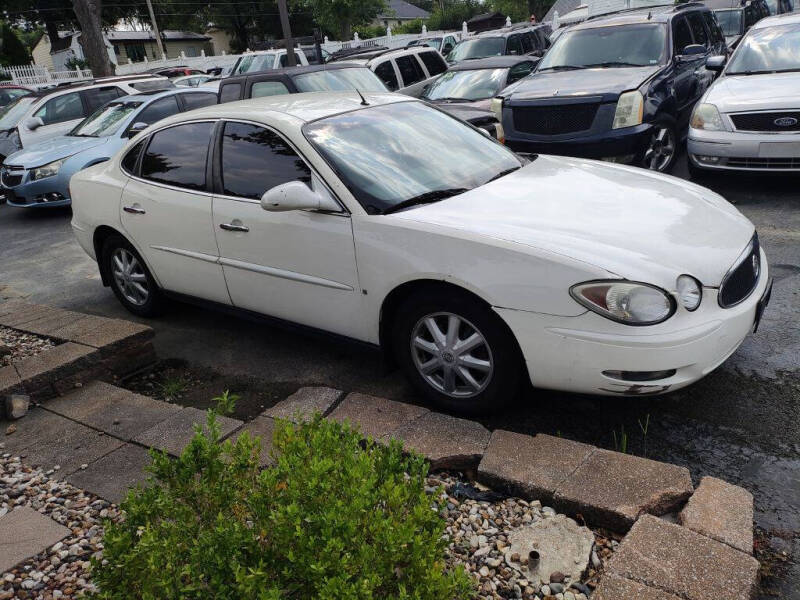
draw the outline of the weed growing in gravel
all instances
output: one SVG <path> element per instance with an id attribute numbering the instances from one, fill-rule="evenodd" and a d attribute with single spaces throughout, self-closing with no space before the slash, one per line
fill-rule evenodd
<path id="1" fill-rule="evenodd" d="M 427 495 L 424 488 L 427 465 L 420 456 L 405 456 L 398 442 L 386 446 L 364 441 L 350 428 L 318 417 L 298 427 L 284 421 L 277 424 L 273 442 L 274 467 L 259 471 L 259 444 L 246 433 L 221 444 L 216 414 L 231 408 L 234 398 L 225 393 L 217 411 L 209 411 L 205 435 L 199 427 L 191 443 L 176 461 L 154 451 L 150 486 L 131 491 L 121 507 L 127 515 L 122 523 L 106 523 L 103 561 L 92 560 L 92 575 L 99 589 L 94 598 L 113 599 L 311 599 L 392 599 L 447 600 L 473 597 L 475 588 L 462 568 L 446 570 L 444 558 L 447 544 L 440 494 Z"/>
<path id="2" fill-rule="evenodd" d="M 168 377 L 160 385 L 160 390 L 163 396 L 168 399 L 176 399 L 187 390 L 187 382 L 182 378 L 176 378 Z"/>

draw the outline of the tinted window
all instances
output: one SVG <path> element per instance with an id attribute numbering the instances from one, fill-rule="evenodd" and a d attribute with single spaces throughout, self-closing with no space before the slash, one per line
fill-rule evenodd
<path id="1" fill-rule="evenodd" d="M 276 95 L 289 94 L 288 88 L 281 81 L 265 81 L 253 83 L 251 90 L 251 97 L 253 98 Z"/>
<path id="2" fill-rule="evenodd" d="M 0 106 L 4 106 L 9 103 L 21 96 L 30 93 L 26 90 L 20 89 L 5 89 L 0 88 Z"/>
<path id="3" fill-rule="evenodd" d="M 703 12 L 703 17 L 711 36 L 711 40 L 713 43 L 724 42 L 724 36 L 721 30 L 718 25 L 713 13 L 709 12 Z"/>
<path id="4" fill-rule="evenodd" d="M 90 111 L 93 111 L 97 108 L 125 94 L 116 86 L 106 87 L 86 90 L 85 94 Z"/>
<path id="5" fill-rule="evenodd" d="M 179 108 L 175 96 L 169 96 L 155 101 L 150 104 L 141 111 L 134 119 L 135 122 L 143 122 L 148 124 L 152 124 L 164 118 L 179 113 Z"/>
<path id="6" fill-rule="evenodd" d="M 396 61 L 403 83 L 403 87 L 407 87 L 424 79 L 424 73 L 419 63 L 414 56 L 407 55 L 398 57 Z"/>
<path id="7" fill-rule="evenodd" d="M 701 14 L 698 12 L 692 12 L 687 15 L 687 19 L 691 28 L 693 35 L 695 45 L 696 44 L 708 46 L 709 42 L 708 37 Z"/>
<path id="8" fill-rule="evenodd" d="M 527 54 L 533 51 L 534 47 L 533 39 L 533 35 L 530 31 L 525 33 L 521 34 L 521 40 L 523 53 Z"/>
<path id="9" fill-rule="evenodd" d="M 190 189 L 204 190 L 206 181 L 206 161 L 208 144 L 215 123 L 192 123 L 176 126 L 158 132 L 153 135 L 142 160 L 141 176 L 157 182 Z"/>
<path id="10" fill-rule="evenodd" d="M 509 70 L 507 81 L 507 84 L 510 84 L 530 74 L 533 68 L 534 64 L 533 62 L 525 62 L 516 65 Z"/>
<path id="11" fill-rule="evenodd" d="M 74 92 L 54 98 L 48 101 L 33 115 L 42 119 L 45 125 L 53 124 L 71 120 L 83 118 L 85 116 L 82 101 L 78 92 Z"/>
<path id="12" fill-rule="evenodd" d="M 278 185 L 292 181 L 299 180 L 310 183 L 310 170 L 305 163 L 280 136 L 264 128 L 248 124 L 228 122 L 225 126 L 222 147 L 221 165 L 223 190 L 226 195 L 256 199 L 260 199 L 264 192 Z"/>
<path id="13" fill-rule="evenodd" d="M 522 44 L 520 35 L 514 35 L 508 37 L 507 43 L 506 54 L 513 55 L 511 54 L 519 55 L 523 54 Z"/>
<path id="14" fill-rule="evenodd" d="M 395 71 L 391 62 L 392 61 L 386 61 L 377 66 L 374 72 L 384 83 L 390 91 L 396 91 L 399 87 Z"/>
<path id="15" fill-rule="evenodd" d="M 683 53 L 685 47 L 693 43 L 689 26 L 685 19 L 682 17 L 674 20 L 673 25 L 673 37 L 675 54 L 679 55 Z"/>
<path id="16" fill-rule="evenodd" d="M 377 75 L 367 68 L 363 67 L 355 67 L 351 68 L 319 71 L 294 76 L 293 80 L 299 92 L 326 91 L 339 91 L 358 90 L 362 92 L 385 92 L 387 88 Z M 391 70 L 391 63 L 383 63 L 388 65 Z"/>
<path id="17" fill-rule="evenodd" d="M 435 52 L 423 52 L 419 54 L 419 56 L 430 74 L 430 76 L 435 76 L 447 70 L 447 66 L 444 60 L 439 53 L 434 51 Z"/>
<path id="18" fill-rule="evenodd" d="M 223 85 L 220 92 L 220 103 L 239 100 L 241 93 L 241 83 L 236 83 L 232 84 Z"/>
<path id="19" fill-rule="evenodd" d="M 144 146 L 146 139 L 138 143 L 126 154 L 121 162 L 121 166 L 123 170 L 133 175 L 137 175 L 136 168 L 136 164 L 139 156 Z"/>
<path id="20" fill-rule="evenodd" d="M 217 98 L 216 94 L 210 93 L 186 93 L 181 95 L 183 101 L 185 106 L 185 110 L 187 111 L 207 106 L 213 105 L 217 103 Z"/>

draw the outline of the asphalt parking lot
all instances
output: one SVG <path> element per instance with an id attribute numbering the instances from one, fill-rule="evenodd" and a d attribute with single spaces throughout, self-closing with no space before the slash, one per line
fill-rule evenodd
<path id="1" fill-rule="evenodd" d="M 543 432 L 619 449 L 625 437 L 628 451 L 688 466 L 697 480 L 703 475 L 718 476 L 749 489 L 755 495 L 756 521 L 762 538 L 773 552 L 787 552 L 788 560 L 771 562 L 762 584 L 762 598 L 800 599 L 800 318 L 800 189 L 794 177 L 724 175 L 704 182 L 728 199 L 756 224 L 775 279 L 772 301 L 757 332 L 716 372 L 692 387 L 658 398 L 596 398 L 531 390 L 502 413 L 484 419 L 485 425 L 528 433 Z M 165 316 L 148 323 L 156 329 L 156 349 L 162 358 L 180 358 L 221 372 L 259 377 L 271 383 L 321 384 L 414 402 L 413 393 L 399 373 L 383 370 L 379 356 L 363 348 L 251 322 L 189 306 L 175 305 Z M 0 204 L 0 299 L 17 297 L 99 315 L 132 318 L 100 282 L 95 263 L 86 256 L 71 235 L 69 210 L 21 211 Z M 673 174 L 688 178 L 683 158 Z"/>

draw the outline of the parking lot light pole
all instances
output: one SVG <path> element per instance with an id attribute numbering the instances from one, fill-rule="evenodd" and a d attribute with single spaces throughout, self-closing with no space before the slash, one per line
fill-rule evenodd
<path id="1" fill-rule="evenodd" d="M 282 29 L 283 35 L 286 43 L 287 55 L 287 63 L 289 67 L 293 67 L 297 65 L 294 50 L 294 43 L 292 37 L 288 15 L 287 0 L 278 0 L 278 4 Z"/>

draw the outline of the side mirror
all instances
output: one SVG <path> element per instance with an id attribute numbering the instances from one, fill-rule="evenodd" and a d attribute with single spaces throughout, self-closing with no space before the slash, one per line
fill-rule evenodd
<path id="1" fill-rule="evenodd" d="M 696 44 L 690 44 L 685 47 L 681 52 L 681 56 L 695 57 L 706 53 L 707 49 L 704 45 Z"/>
<path id="2" fill-rule="evenodd" d="M 706 69 L 710 71 L 718 72 L 722 71 L 726 63 L 727 57 L 723 55 L 718 55 L 716 56 L 712 56 L 707 58 L 706 63 Z"/>
<path id="3" fill-rule="evenodd" d="M 339 205 L 331 199 L 324 197 L 311 189 L 303 181 L 296 180 L 272 188 L 264 193 L 261 198 L 261 206 L 263 210 L 274 212 L 281 212 L 299 210 L 307 210 L 340 211 Z"/>
<path id="4" fill-rule="evenodd" d="M 136 122 L 132 125 L 131 125 L 128 131 L 128 137 L 132 137 L 147 128 L 149 124 L 142 122 Z"/>
<path id="5" fill-rule="evenodd" d="M 44 120 L 40 117 L 32 117 L 25 120 L 23 124 L 26 128 L 32 131 L 44 125 Z"/>

